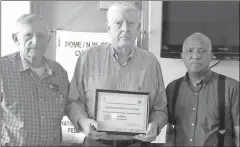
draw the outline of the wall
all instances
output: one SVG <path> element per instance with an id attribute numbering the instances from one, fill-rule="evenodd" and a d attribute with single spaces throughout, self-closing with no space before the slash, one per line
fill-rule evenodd
<path id="1" fill-rule="evenodd" d="M 28 1 L 2 1 L 1 4 L 1 37 L 1 43 L 0 56 L 4 56 L 15 52 L 19 50 L 14 42 L 12 38 L 13 29 L 15 25 L 16 21 L 22 14 L 29 13 L 30 11 L 30 2 Z M 12 11 L 13 10 L 15 11 Z"/>
<path id="2" fill-rule="evenodd" d="M 157 57 L 161 64 L 165 85 L 166 85 L 173 80 L 185 74 L 186 70 L 184 65 L 182 61 L 180 59 L 176 59 L 162 58 L 160 56 L 161 41 L 162 23 L 162 17 L 161 13 L 162 7 L 162 2 L 160 1 L 150 1 L 150 14 L 148 14 L 152 17 L 149 17 L 149 31 L 148 29 L 149 37 L 149 51 L 153 52 Z M 212 68 L 212 70 L 226 75 L 235 79 L 239 81 L 239 61 L 222 61 L 216 66 Z M 212 65 L 218 61 L 214 60 L 211 64 Z"/>
<path id="3" fill-rule="evenodd" d="M 100 10 L 99 5 L 100 7 L 100 5 L 99 1 L 43 1 L 42 4 L 42 10 L 40 10 L 45 20 L 46 20 L 52 31 L 52 38 L 50 43 L 49 48 L 46 53 L 47 56 L 52 59 L 55 59 L 55 33 L 56 29 L 60 29 L 68 31 L 91 32 L 107 32 L 106 21 L 106 10 Z"/>

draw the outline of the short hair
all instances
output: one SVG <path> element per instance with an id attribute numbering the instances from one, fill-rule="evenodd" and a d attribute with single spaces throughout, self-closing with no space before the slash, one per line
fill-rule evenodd
<path id="1" fill-rule="evenodd" d="M 198 32 L 191 34 L 190 36 L 186 38 L 183 44 L 182 50 L 184 50 L 185 45 L 189 43 L 187 42 L 196 41 L 197 41 L 201 44 L 210 49 L 210 51 L 212 51 L 212 47 L 211 40 L 208 38 L 210 37 L 208 37 L 202 33 Z"/>
<path id="2" fill-rule="evenodd" d="M 47 26 L 43 20 L 43 17 L 39 15 L 35 14 L 24 14 L 22 15 L 17 19 L 14 30 L 13 29 L 13 33 L 18 33 L 21 27 L 21 25 L 28 24 L 30 24 L 34 22 L 41 21 L 42 21 L 48 32 L 48 35 L 50 35 L 50 30 L 48 26 Z"/>
<path id="3" fill-rule="evenodd" d="M 131 10 L 136 12 L 140 23 L 141 21 L 141 16 L 140 11 L 137 7 L 135 3 L 135 1 L 118 1 L 116 2 L 115 2 L 111 5 L 110 6 L 107 12 L 107 22 L 109 19 L 109 15 L 110 15 L 112 10 L 114 7 L 121 8 L 124 10 Z"/>

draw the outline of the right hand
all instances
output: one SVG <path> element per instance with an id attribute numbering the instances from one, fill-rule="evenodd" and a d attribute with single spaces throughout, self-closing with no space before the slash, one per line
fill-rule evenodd
<path id="1" fill-rule="evenodd" d="M 85 133 L 86 137 L 93 139 L 101 139 L 106 137 L 107 135 L 107 133 L 105 132 L 100 132 L 96 131 L 96 128 L 98 128 L 97 123 L 96 121 L 92 119 L 85 118 L 81 120 L 79 120 L 79 123 L 83 129 L 84 133 Z"/>

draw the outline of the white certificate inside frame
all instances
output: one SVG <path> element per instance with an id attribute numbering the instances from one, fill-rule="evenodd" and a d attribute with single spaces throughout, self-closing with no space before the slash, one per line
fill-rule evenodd
<path id="1" fill-rule="evenodd" d="M 148 124 L 149 110 L 149 93 L 141 92 L 123 91 L 109 90 L 98 89 L 96 90 L 95 113 L 95 120 L 97 121 L 98 125 L 97 131 L 107 132 L 109 134 L 120 134 L 131 135 L 142 134 L 146 133 L 147 128 Z"/>

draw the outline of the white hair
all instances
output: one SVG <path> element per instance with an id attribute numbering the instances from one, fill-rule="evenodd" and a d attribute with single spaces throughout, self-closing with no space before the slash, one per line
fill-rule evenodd
<path id="1" fill-rule="evenodd" d="M 141 22 L 141 16 L 140 11 L 137 7 L 134 1 L 119 1 L 115 2 L 111 5 L 110 6 L 107 12 L 107 19 L 109 22 L 109 17 L 111 14 L 112 9 L 117 8 L 115 7 L 120 8 L 124 10 L 131 10 L 136 12 L 137 13 L 139 22 Z"/>
<path id="2" fill-rule="evenodd" d="M 18 33 L 21 29 L 22 25 L 26 25 L 26 24 L 28 25 L 34 22 L 36 22 L 41 21 L 46 28 L 48 32 L 49 36 L 50 34 L 50 30 L 48 26 L 47 26 L 43 20 L 43 17 L 39 15 L 35 14 L 24 14 L 20 16 L 17 20 L 15 26 L 13 30 L 13 33 Z"/>

